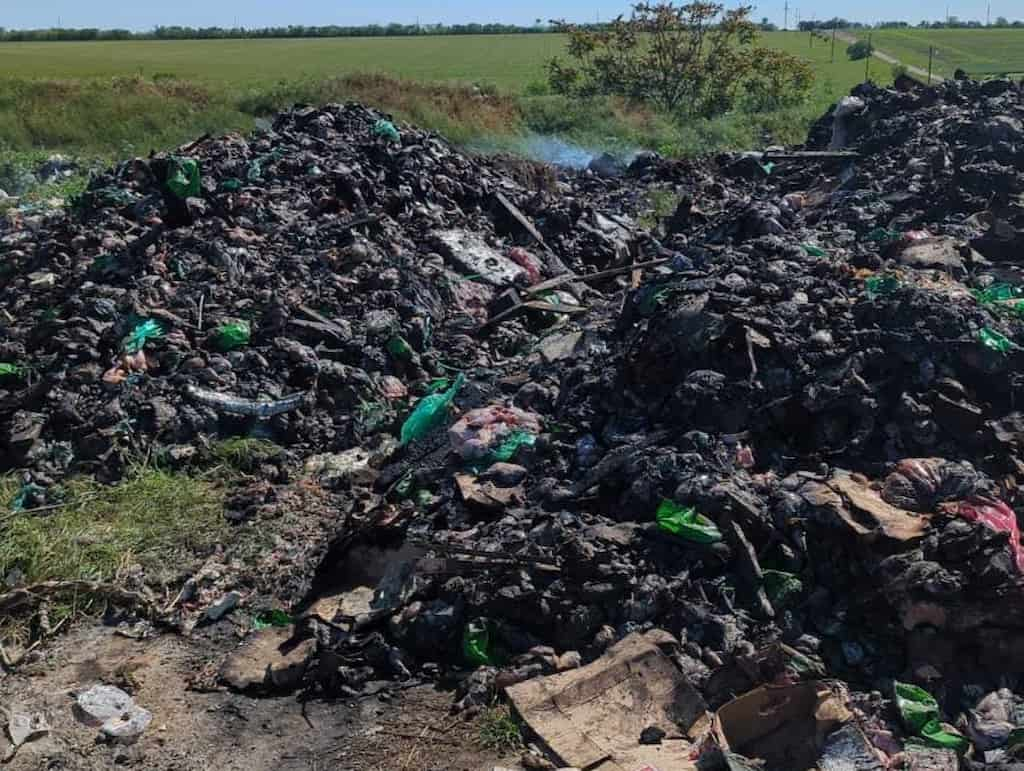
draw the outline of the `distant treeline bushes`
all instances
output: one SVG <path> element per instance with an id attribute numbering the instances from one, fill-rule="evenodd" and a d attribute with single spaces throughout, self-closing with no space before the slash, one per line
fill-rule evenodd
<path id="1" fill-rule="evenodd" d="M 60 28 L 17 30 L 0 28 L 0 42 L 35 42 L 143 40 L 314 38 L 349 37 L 383 37 L 433 35 L 527 34 L 547 32 L 549 28 L 538 20 L 536 26 L 528 27 L 502 24 L 418 25 L 397 24 L 358 26 L 303 26 L 299 25 L 250 29 L 244 28 L 160 26 L 146 32 L 135 32 L 125 29 L 74 28 Z"/>

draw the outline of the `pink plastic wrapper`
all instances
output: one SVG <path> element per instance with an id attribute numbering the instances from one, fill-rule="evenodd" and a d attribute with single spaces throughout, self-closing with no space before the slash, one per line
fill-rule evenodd
<path id="1" fill-rule="evenodd" d="M 911 243 L 935 237 L 930 232 L 922 230 L 911 230 L 905 232 L 903 235 L 903 241 L 906 243 Z"/>
<path id="2" fill-rule="evenodd" d="M 541 265 L 538 259 L 524 249 L 519 247 L 514 247 L 508 250 L 508 258 L 524 269 L 527 274 L 530 285 L 538 283 L 541 279 Z"/>
<path id="3" fill-rule="evenodd" d="M 990 529 L 999 532 L 1008 532 L 1010 536 L 1010 546 L 1015 558 L 1018 570 L 1024 573 L 1024 552 L 1020 540 L 1020 533 L 1015 512 L 1004 502 L 997 500 L 977 500 L 969 502 L 965 501 L 960 503 L 959 514 L 968 521 L 980 522 Z"/>

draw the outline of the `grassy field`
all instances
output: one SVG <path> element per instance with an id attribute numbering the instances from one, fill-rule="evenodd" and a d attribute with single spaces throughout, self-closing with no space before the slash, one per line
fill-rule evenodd
<path id="1" fill-rule="evenodd" d="M 951 77 L 958 67 L 975 76 L 1009 74 L 1024 74 L 1024 29 L 996 29 L 906 30 L 889 29 L 873 31 L 871 40 L 877 48 L 896 57 L 905 63 L 927 69 L 930 47 L 936 48 L 933 71 L 943 77 Z"/>
<path id="2" fill-rule="evenodd" d="M 104 160 L 166 148 L 208 132 L 251 129 L 255 118 L 299 102 L 359 100 L 441 133 L 459 143 L 515 150 L 521 137 L 530 133 L 557 134 L 596 149 L 651 147 L 671 156 L 801 141 L 808 124 L 863 78 L 864 64 L 848 61 L 840 44 L 833 62 L 829 44 L 801 33 L 768 33 L 760 42 L 810 59 L 818 77 L 812 97 L 802 106 L 764 114 L 736 113 L 711 120 L 675 121 L 615 100 L 576 103 L 546 93 L 545 63 L 563 52 L 565 38 L 554 34 L 532 35 L 341 39 L 31 43 L 0 43 L 0 188 L 5 187 L 4 163 L 57 151 Z M 871 77 L 883 82 L 891 81 L 890 67 L 874 62 Z"/>
<path id="3" fill-rule="evenodd" d="M 0 43 L 0 72 L 6 76 L 54 79 L 81 79 L 139 75 L 149 78 L 173 78 L 196 81 L 207 85 L 224 84 L 245 88 L 298 79 L 338 77 L 355 73 L 378 73 L 425 82 L 483 83 L 496 86 L 507 93 L 520 93 L 530 84 L 545 80 L 544 63 L 563 52 L 565 37 L 555 34 L 522 35 L 266 40 L 151 41 L 43 43 Z M 853 85 L 864 71 L 846 60 L 841 49 L 837 52 L 837 64 L 830 64 L 827 47 L 820 39 L 812 49 L 809 35 L 779 32 L 762 35 L 762 44 L 810 57 L 823 77 Z"/>

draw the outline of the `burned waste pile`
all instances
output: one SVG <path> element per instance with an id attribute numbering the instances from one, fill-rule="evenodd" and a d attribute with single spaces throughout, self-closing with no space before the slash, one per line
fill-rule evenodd
<path id="1" fill-rule="evenodd" d="M 3 282 L 0 399 L 4 467 L 24 474 L 23 507 L 44 506 L 61 481 L 81 473 L 116 482 L 140 453 L 182 470 L 202 464 L 212 442 L 232 437 L 268 438 L 285 450 L 255 472 L 273 485 L 308 479 L 336 495 L 340 526 L 291 631 L 312 644 L 303 682 L 310 693 L 351 694 L 417 679 L 458 681 L 458 708 L 478 706 L 504 692 L 556 764 L 599 769 L 673 768 L 853 769 L 1024 768 L 1024 555 L 1018 523 L 1024 387 L 1024 93 L 1010 81 L 955 81 L 901 91 L 862 86 L 814 126 L 807 148 L 690 163 L 642 155 L 620 176 L 552 171 L 531 163 L 465 156 L 438 138 L 355 105 L 293 109 L 251 138 L 204 138 L 169 155 L 128 161 L 95 180 L 68 215 L 10 214 L 0 233 Z M 671 216 L 643 227 L 646 200 L 657 189 L 680 200 Z M 227 511 L 243 528 L 252 511 Z"/>

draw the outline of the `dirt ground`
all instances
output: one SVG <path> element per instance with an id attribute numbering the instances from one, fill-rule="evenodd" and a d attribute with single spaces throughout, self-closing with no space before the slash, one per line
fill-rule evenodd
<path id="1" fill-rule="evenodd" d="M 426 686 L 352 701 L 310 701 L 304 704 L 295 697 L 253 698 L 221 690 L 206 692 L 190 689 L 190 683 L 206 682 L 238 639 L 226 619 L 211 636 L 193 639 L 167 634 L 144 640 L 129 639 L 100 624 L 82 623 L 0 681 L 0 707 L 44 713 L 52 729 L 49 736 L 26 743 L 6 767 L 16 771 L 92 770 L 119 767 L 163 771 L 257 771 L 268 768 L 277 771 L 490 771 L 496 765 L 514 765 L 514 759 L 501 759 L 477 746 L 478 725 L 450 714 L 451 695 Z M 72 714 L 73 694 L 100 682 L 121 686 L 155 716 L 147 731 L 133 747 L 112 746 L 97 741 L 98 732 L 79 723 Z M 0 756 L 8 749 L 6 734 L 0 742 Z"/>

